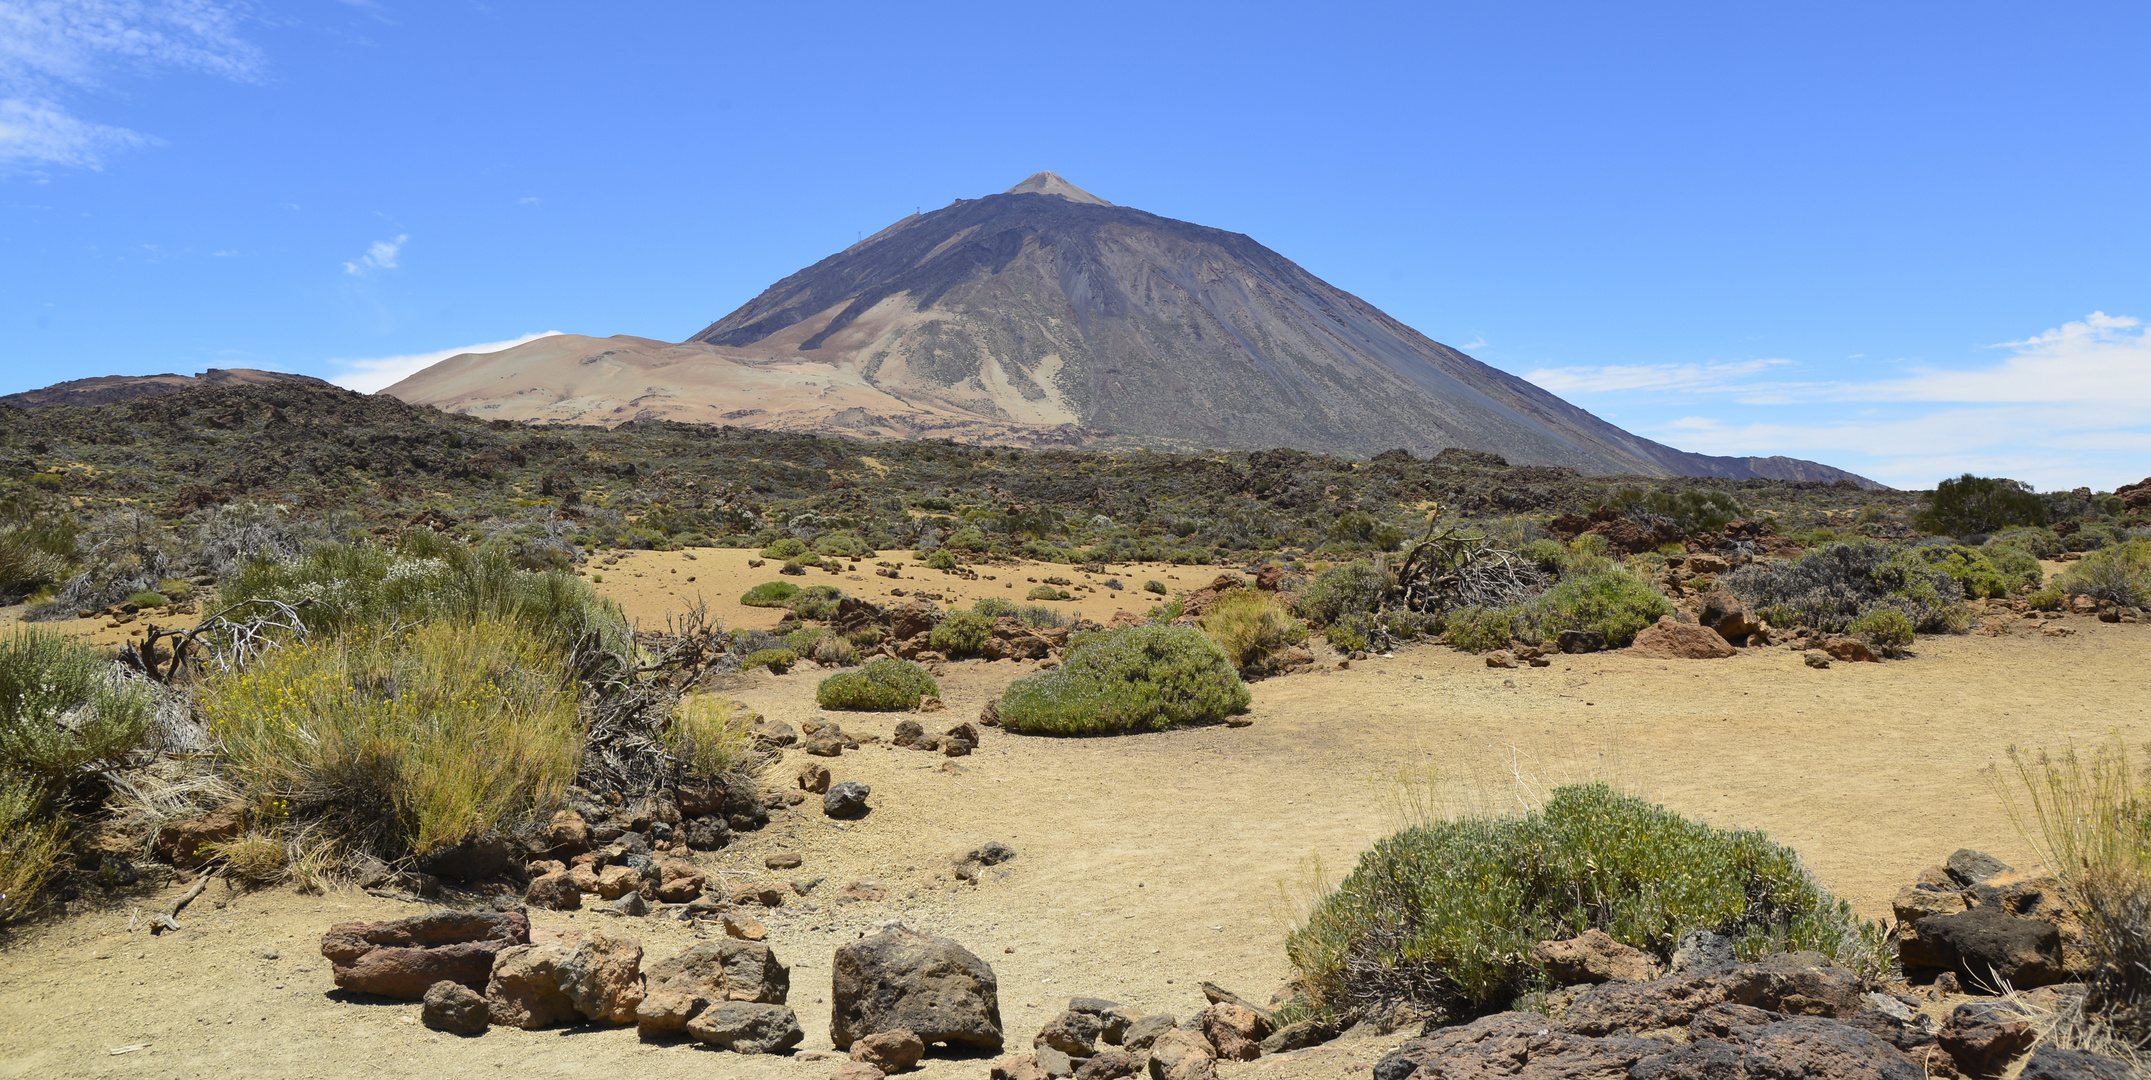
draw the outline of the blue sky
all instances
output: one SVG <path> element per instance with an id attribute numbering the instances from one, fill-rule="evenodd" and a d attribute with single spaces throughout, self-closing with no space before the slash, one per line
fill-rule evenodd
<path id="1" fill-rule="evenodd" d="M 2151 469 L 2151 60 L 2151 5 L 1561 5 L 877 5 L 348 0 L 0 0 L 0 393 L 88 375 L 256 366 L 322 374 L 368 389 L 421 358 L 550 331 L 682 339 L 785 275 L 916 209 L 1000 190 L 1043 168 L 1123 205 L 1246 233 L 1434 337 L 1538 382 L 1632 430 L 1698 452 L 1809 456 L 1908 487 L 1971 469 L 2055 487 L 2115 487 Z"/>

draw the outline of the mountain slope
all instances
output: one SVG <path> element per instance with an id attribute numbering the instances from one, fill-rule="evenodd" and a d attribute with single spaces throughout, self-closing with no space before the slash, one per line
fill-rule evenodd
<path id="1" fill-rule="evenodd" d="M 1587 473 L 1833 479 L 1851 475 L 1813 462 L 1692 455 L 1623 431 L 1525 381 L 1437 343 L 1245 236 L 1112 205 L 1050 173 L 1040 173 L 1009 191 L 911 216 L 781 281 L 680 345 L 607 346 L 568 360 L 577 343 L 540 341 L 485 358 L 455 357 L 386 391 L 406 400 L 498 415 L 615 422 L 639 416 L 704 419 L 736 414 L 735 423 L 837 431 L 841 415 L 861 434 L 1060 439 L 1085 443 L 1250 449 L 1282 446 L 1364 456 L 1401 446 L 1423 457 L 1452 446 L 1492 452 L 1518 463 L 1565 465 Z M 511 404 L 477 372 L 505 366 L 527 373 Z M 618 372 L 603 379 L 570 370 L 608 365 Z"/>
<path id="2" fill-rule="evenodd" d="M 67 381 L 36 389 L 0 396 L 0 404 L 27 409 L 53 405 L 94 406 L 145 397 L 168 394 L 195 387 L 225 387 L 263 385 L 285 381 L 298 381 L 321 384 L 322 380 L 308 376 L 254 369 L 212 369 L 193 376 L 169 373 L 146 376 L 102 376 Z"/>

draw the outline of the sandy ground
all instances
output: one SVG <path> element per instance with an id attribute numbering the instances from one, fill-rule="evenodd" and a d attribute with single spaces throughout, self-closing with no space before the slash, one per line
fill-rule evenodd
<path id="1" fill-rule="evenodd" d="M 1174 594 L 1208 585 L 1224 568 L 1116 563 L 1104 574 L 1088 574 L 1069 566 L 1024 562 L 1010 566 L 978 566 L 973 577 L 920 567 L 909 550 L 883 552 L 848 564 L 839 572 L 814 567 L 804 576 L 781 576 L 782 560 L 761 560 L 757 551 L 741 549 L 699 549 L 676 552 L 618 552 L 616 564 L 594 558 L 583 570 L 605 596 L 619 602 L 629 619 L 651 629 L 662 625 L 668 615 L 698 600 L 725 625 L 768 630 L 785 615 L 781 609 L 745 607 L 737 602 L 742 592 L 768 581 L 786 581 L 799 585 L 832 585 L 851 595 L 886 604 L 921 595 L 946 605 L 966 607 L 986 596 L 1000 597 L 1019 604 L 1049 606 L 1073 618 L 1082 615 L 1104 623 L 1119 608 L 1141 614 L 1167 598 L 1143 591 L 1144 582 L 1156 579 Z M 1050 576 L 1070 581 L 1074 598 L 1067 601 L 1027 601 L 1027 592 Z M 898 565 L 899 578 L 890 579 L 874 573 L 882 563 Z M 1117 579 L 1124 588 L 1115 591 L 1106 584 Z M 763 567 L 749 567 L 749 560 L 764 561 Z"/>
<path id="2" fill-rule="evenodd" d="M 789 964 L 808 1051 L 828 1050 L 828 976 L 833 947 L 892 917 L 964 942 L 996 968 L 1010 1043 L 1023 1045 L 1073 995 L 1095 995 L 1183 1017 L 1199 1009 L 1204 978 L 1263 999 L 1287 976 L 1279 941 L 1317 863 L 1335 876 L 1398 821 L 1390 806 L 1399 770 L 1433 768 L 1452 780 L 1441 789 L 1496 805 L 1560 780 L 1605 777 L 1711 823 L 1759 828 L 1797 848 L 1824 883 L 1876 917 L 1899 886 L 1961 845 L 2030 861 L 1982 772 L 2013 744 L 2054 747 L 2120 735 L 2136 746 L 2151 738 L 2151 627 L 2065 618 L 2073 636 L 2047 638 L 2016 622 L 2006 634 L 1923 639 L 1916 660 L 1813 670 L 1782 648 L 1719 661 L 1650 661 L 1614 653 L 1562 658 L 1546 669 L 1488 670 L 1479 659 L 1436 647 L 1257 683 L 1250 725 L 1085 741 L 989 733 L 978 753 L 959 760 L 872 744 L 828 763 L 837 779 L 870 783 L 874 813 L 850 826 L 791 812 L 713 861 L 728 873 L 825 882 L 767 917 L 774 949 Z M 418 1005 L 351 1000 L 334 990 L 317 941 L 331 921 L 411 915 L 417 907 L 346 891 L 304 898 L 283 890 L 229 896 L 219 886 L 187 913 L 187 931 L 154 939 L 133 924 L 166 893 L 116 898 L 108 911 L 23 927 L 0 948 L 0 1076 L 481 1076 L 502 1068 L 543 1076 L 679 1064 L 725 1076 L 821 1079 L 832 1060 L 724 1057 L 690 1044 L 640 1044 L 632 1030 L 495 1031 L 477 1040 L 439 1035 L 416 1024 Z M 646 622 L 687 596 L 671 578 L 694 576 L 721 616 L 742 625 L 716 603 L 760 579 L 704 553 L 636 556 L 604 569 L 604 589 Z M 1403 1035 L 1226 1068 L 1227 1077 L 1343 1076 L 1377 1058 Z M 767 715 L 796 723 L 813 715 L 817 670 L 805 663 L 783 678 L 758 671 L 731 692 Z M 945 723 L 965 719 L 1031 664 L 968 662 L 944 667 Z M 977 887 L 949 879 L 949 856 L 991 840 L 1009 843 L 1020 857 Z M 681 949 L 695 931 L 676 922 L 629 920 L 653 961 Z M 827 893 L 853 879 L 886 882 L 888 901 L 836 906 Z M 929 1060 L 922 1077 L 983 1076 L 983 1061 Z M 901 715 L 841 715 L 846 731 L 887 735 Z M 821 574 L 864 596 L 907 582 Z M 760 860 L 778 848 L 801 852 L 806 865 L 777 875 Z M 1214 569 L 1173 567 L 1175 589 L 1207 583 Z M 538 925 L 586 926 L 603 916 L 539 913 Z M 1102 617 L 1112 605 L 1086 599 L 1065 604 Z M 1114 569 L 1135 588 L 1154 572 Z"/>

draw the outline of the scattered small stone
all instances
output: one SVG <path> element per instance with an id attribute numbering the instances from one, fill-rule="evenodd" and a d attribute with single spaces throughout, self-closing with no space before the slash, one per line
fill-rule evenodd
<path id="1" fill-rule="evenodd" d="M 774 870 L 779 869 L 791 869 L 799 867 L 803 862 L 802 856 L 795 852 L 780 852 L 767 856 L 764 861 L 766 868 Z"/>
<path id="2" fill-rule="evenodd" d="M 917 1035 L 907 1029 L 898 1028 L 889 1031 L 863 1036 L 854 1041 L 850 1049 L 851 1061 L 870 1066 L 884 1074 L 907 1070 L 917 1065 L 924 1053 L 924 1045 Z"/>
<path id="3" fill-rule="evenodd" d="M 638 892 L 630 892 L 623 895 L 608 905 L 608 909 L 624 916 L 644 916 L 650 911 L 648 901 Z"/>
<path id="4" fill-rule="evenodd" d="M 849 781 L 832 785 L 824 798 L 824 812 L 828 817 L 840 819 L 853 819 L 864 815 L 868 809 L 867 802 L 871 790 L 869 786 L 857 781 Z"/>
<path id="5" fill-rule="evenodd" d="M 420 1021 L 430 1029 L 461 1035 L 481 1035 L 489 1028 L 488 1004 L 485 997 L 469 987 L 452 981 L 442 980 L 433 984 L 424 995 Z"/>
<path id="6" fill-rule="evenodd" d="M 722 915 L 722 925 L 727 935 L 736 939 L 756 942 L 765 941 L 768 932 L 764 924 L 748 916 L 736 914 Z"/>
<path id="7" fill-rule="evenodd" d="M 768 907 L 779 907 L 783 902 L 784 888 L 769 882 L 750 882 L 736 883 L 732 888 L 731 893 L 732 903 L 741 905 L 752 904 Z"/>

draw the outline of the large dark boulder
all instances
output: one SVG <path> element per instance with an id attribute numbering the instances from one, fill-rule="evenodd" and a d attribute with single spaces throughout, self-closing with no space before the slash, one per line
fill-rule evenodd
<path id="1" fill-rule="evenodd" d="M 1004 1044 L 995 973 L 984 961 L 951 939 L 922 934 L 899 925 L 837 948 L 833 964 L 831 1037 L 836 1049 L 846 1050 L 857 1037 L 900 1029 L 909 1029 L 923 1041 L 998 1051 Z"/>
<path id="2" fill-rule="evenodd" d="M 2013 915 L 2001 905 L 1982 905 L 1962 912 L 1921 917 L 1915 922 L 1916 943 L 1908 940 L 1901 945 L 1900 955 L 1906 967 L 1954 970 L 1969 985 L 1998 989 L 1997 978 L 2020 990 L 2061 982 L 2065 978 L 2059 930 L 2053 923 Z"/>

